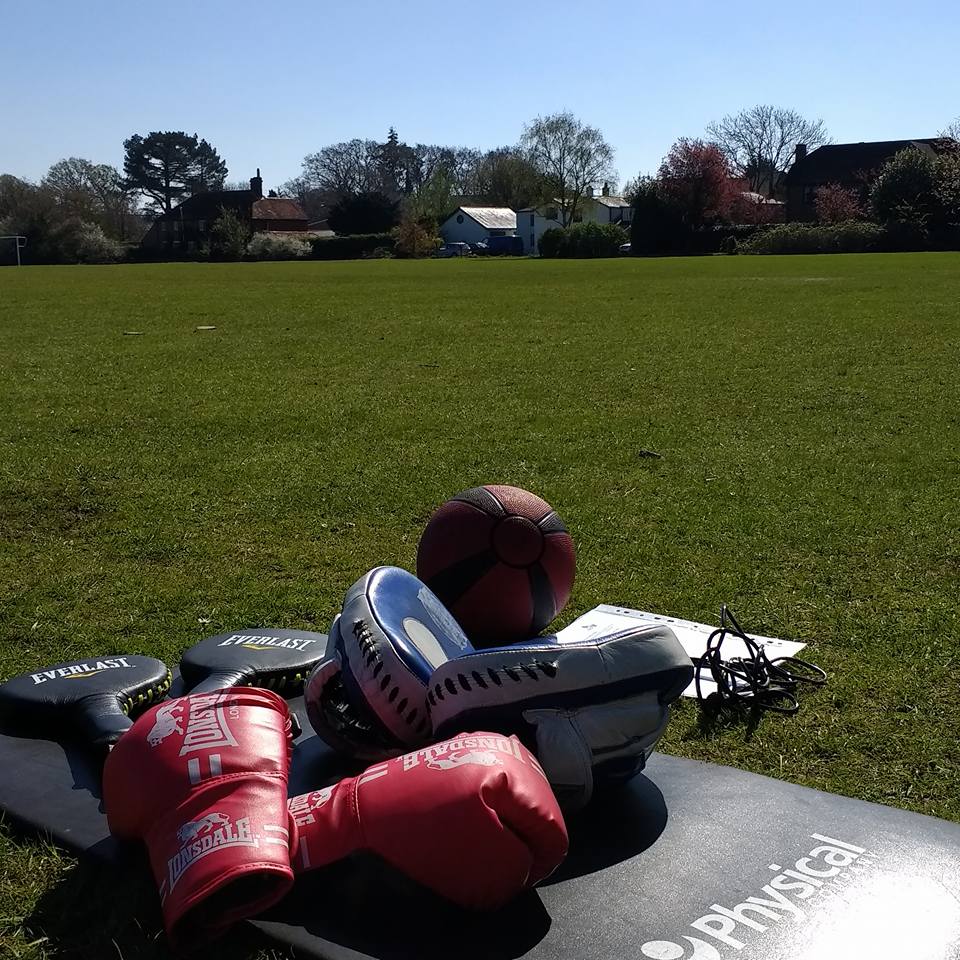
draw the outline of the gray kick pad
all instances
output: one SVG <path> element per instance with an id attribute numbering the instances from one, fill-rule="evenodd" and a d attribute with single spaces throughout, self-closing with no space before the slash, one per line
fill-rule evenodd
<path id="1" fill-rule="evenodd" d="M 291 897 L 253 924 L 280 942 L 296 946 L 298 956 L 351 960 L 449 960 L 453 958 L 536 958 L 540 960 L 848 960 L 956 960 L 960 955 L 960 825 L 828 794 L 719 766 L 654 754 L 645 772 L 625 788 L 602 798 L 569 822 L 572 852 L 558 873 L 496 914 L 469 914 L 415 887 L 372 857 L 359 857 L 300 879 Z M 89 753 L 77 747 L 0 735 L 0 807 L 25 825 L 47 833 L 67 847 L 118 863 L 132 852 L 109 837 L 99 805 L 99 768 Z M 305 729 L 295 749 L 291 794 L 314 788 L 348 773 L 308 728 L 301 699 L 291 701 Z"/>

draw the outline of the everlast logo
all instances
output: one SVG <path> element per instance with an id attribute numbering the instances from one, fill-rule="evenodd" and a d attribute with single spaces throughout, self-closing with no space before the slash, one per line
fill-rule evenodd
<path id="1" fill-rule="evenodd" d="M 525 762 L 517 741 L 506 737 L 486 736 L 467 736 L 441 743 L 402 756 L 403 769 L 408 770 L 418 766 L 422 762 L 435 769 L 447 769 L 466 763 L 479 763 L 483 765 L 491 765 L 500 763 L 495 754 L 500 753 L 513 757 L 521 762 Z"/>
<path id="2" fill-rule="evenodd" d="M 640 948 L 641 955 L 652 960 L 718 960 L 735 955 L 718 948 L 715 943 L 736 952 L 744 949 L 752 931 L 763 932 L 788 917 L 802 923 L 807 917 L 806 901 L 827 890 L 834 879 L 847 879 L 846 874 L 874 862 L 864 856 L 866 849 L 829 837 L 815 834 L 810 837 L 819 842 L 817 846 L 786 870 L 779 864 L 770 864 L 770 869 L 777 873 L 762 888 L 759 896 L 751 896 L 729 908 L 715 902 L 709 908 L 710 912 L 696 919 L 689 926 L 701 936 L 680 936 L 693 949 L 689 954 L 686 947 L 673 941 L 659 940 L 645 942 Z"/>
<path id="3" fill-rule="evenodd" d="M 171 892 L 178 881 L 191 865 L 209 854 L 229 847 L 242 846 L 259 847 L 259 839 L 252 835 L 249 818 L 241 818 L 233 822 L 223 813 L 215 813 L 207 816 L 201 820 L 184 824 L 178 832 L 178 837 L 187 840 L 174 856 L 168 860 L 168 882 L 167 893 Z"/>
<path id="4" fill-rule="evenodd" d="M 106 670 L 115 669 L 130 668 L 131 666 L 123 656 L 109 659 L 99 660 L 92 664 L 84 662 L 46 671 L 31 675 L 35 684 L 41 684 L 51 680 L 64 678 L 75 679 L 81 679 L 89 677 Z"/>
<path id="5" fill-rule="evenodd" d="M 307 646 L 316 642 L 314 639 L 298 638 L 281 638 L 273 636 L 265 636 L 236 634 L 218 643 L 220 647 L 241 645 L 246 648 L 256 650 L 272 648 L 280 648 L 298 651 L 304 651 Z"/>
<path id="6" fill-rule="evenodd" d="M 229 695 L 225 698 L 221 694 L 188 696 L 189 711 L 183 738 L 183 745 L 178 754 L 182 757 L 191 752 L 225 746 L 238 746 L 228 724 L 226 710 L 220 699 L 226 699 L 229 705 Z M 238 714 L 236 706 L 231 706 L 231 715 L 235 718 Z"/>

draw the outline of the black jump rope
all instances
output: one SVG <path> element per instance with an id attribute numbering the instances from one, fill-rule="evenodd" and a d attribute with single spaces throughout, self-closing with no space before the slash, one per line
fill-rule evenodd
<path id="1" fill-rule="evenodd" d="M 712 632 L 708 638 L 706 652 L 700 657 L 694 659 L 696 692 L 699 700 L 754 710 L 766 710 L 786 714 L 794 714 L 800 709 L 796 694 L 803 683 L 819 687 L 827 682 L 826 673 L 818 666 L 795 657 L 768 658 L 764 647 L 744 632 L 731 610 L 724 603 L 722 607 L 720 627 Z M 723 641 L 728 636 L 736 637 L 746 645 L 748 656 L 723 659 L 721 653 Z M 717 689 L 716 693 L 704 695 L 701 688 L 701 675 L 707 670 Z"/>

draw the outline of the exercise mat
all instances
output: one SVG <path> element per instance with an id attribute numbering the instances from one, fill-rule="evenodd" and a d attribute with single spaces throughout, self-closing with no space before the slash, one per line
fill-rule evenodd
<path id="1" fill-rule="evenodd" d="M 350 960 L 425 960 L 457 958 L 537 958 L 541 960 L 729 960 L 827 960 L 870 956 L 871 960 L 954 960 L 960 956 L 960 824 L 829 794 L 725 767 L 654 754 L 645 771 L 626 787 L 598 798 L 569 822 L 572 850 L 555 875 L 505 908 L 490 914 L 469 914 L 414 886 L 372 857 L 358 857 L 302 878 L 288 899 L 252 923 L 280 943 L 295 946 L 297 956 Z M 101 806 L 99 758 L 80 746 L 0 734 L 0 807 L 23 826 L 48 835 L 66 847 L 132 869 L 126 862 L 131 849 L 110 838 Z M 311 733 L 300 698 L 290 701 L 305 728 L 296 745 L 290 783 L 291 795 L 313 789 L 351 772 Z"/>

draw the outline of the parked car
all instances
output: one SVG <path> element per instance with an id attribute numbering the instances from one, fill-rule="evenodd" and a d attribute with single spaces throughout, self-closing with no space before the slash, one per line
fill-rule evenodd
<path id="1" fill-rule="evenodd" d="M 461 256 L 469 256 L 471 252 L 470 244 L 463 242 L 455 242 L 446 244 L 437 250 L 435 256 L 442 258 L 456 257 Z"/>
<path id="2" fill-rule="evenodd" d="M 621 255 L 631 255 L 632 249 L 631 242 L 627 242 L 620 245 L 618 249 Z"/>

